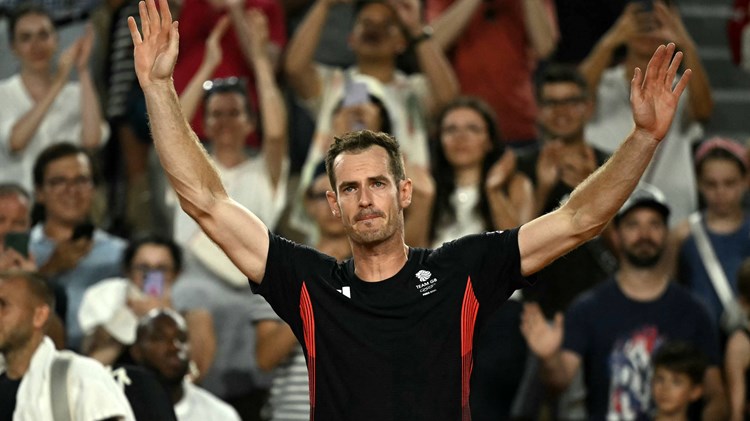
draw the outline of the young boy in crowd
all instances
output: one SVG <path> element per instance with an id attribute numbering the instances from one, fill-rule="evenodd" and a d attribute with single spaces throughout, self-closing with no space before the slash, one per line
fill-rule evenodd
<path id="1" fill-rule="evenodd" d="M 666 342 L 655 354 L 653 362 L 654 370 L 652 380 L 652 397 L 655 407 L 653 421 L 684 421 L 689 420 L 689 408 L 692 403 L 700 399 L 703 394 L 703 380 L 707 364 L 705 357 L 695 348 L 684 342 Z"/>

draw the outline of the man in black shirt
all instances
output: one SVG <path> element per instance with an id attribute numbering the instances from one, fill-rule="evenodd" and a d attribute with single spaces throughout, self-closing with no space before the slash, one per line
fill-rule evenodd
<path id="1" fill-rule="evenodd" d="M 153 0 L 140 4 L 143 38 L 132 18 L 128 21 L 134 41 L 137 74 L 145 95 L 156 149 L 183 208 L 249 278 L 253 286 L 290 325 L 302 344 L 308 361 L 312 420 L 440 420 L 471 419 L 468 406 L 474 332 L 486 317 L 533 274 L 558 257 L 599 233 L 632 191 L 670 125 L 678 99 L 689 78 L 689 70 L 673 90 L 671 83 L 683 54 L 677 53 L 673 61 L 674 45 L 658 48 L 646 72 L 635 71 L 632 98 L 636 128 L 613 158 L 573 193 L 566 205 L 515 230 L 468 236 L 435 250 L 413 249 L 404 244 L 403 210 L 411 203 L 412 183 L 405 176 L 397 143 L 388 135 L 366 131 L 351 133 L 335 141 L 325 160 L 333 191 L 326 194 L 332 213 L 342 220 L 350 240 L 353 258 L 339 265 L 334 259 L 269 233 L 260 220 L 229 198 L 206 153 L 182 115 L 171 78 L 178 51 L 178 25 L 171 20 L 166 0 L 160 0 L 161 17 Z"/>

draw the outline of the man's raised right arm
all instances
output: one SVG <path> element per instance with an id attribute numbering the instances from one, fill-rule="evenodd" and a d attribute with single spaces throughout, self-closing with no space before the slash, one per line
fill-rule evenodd
<path id="1" fill-rule="evenodd" d="M 205 233 L 220 246 L 240 270 L 252 280 L 259 283 L 264 275 L 269 243 L 268 230 L 257 217 L 229 197 L 207 153 L 183 116 L 173 82 L 172 75 L 178 52 L 179 35 L 176 22 L 172 22 L 167 0 L 159 0 L 159 10 L 154 0 L 138 3 L 142 27 L 140 33 L 133 17 L 127 19 L 133 40 L 136 72 L 145 97 L 154 144 L 163 167 L 184 211 L 197 221 Z"/>

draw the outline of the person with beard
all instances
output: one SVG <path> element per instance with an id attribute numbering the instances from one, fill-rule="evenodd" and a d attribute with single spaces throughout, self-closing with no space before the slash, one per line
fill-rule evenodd
<path id="1" fill-rule="evenodd" d="M 530 303 L 525 306 L 521 328 L 530 348 L 541 360 L 540 370 L 543 382 L 555 390 L 564 390 L 582 367 L 587 390 L 586 403 L 589 420 L 618 419 L 634 419 L 648 414 L 651 409 L 650 382 L 652 376 L 651 357 L 665 341 L 679 340 L 691 344 L 708 356 L 710 364 L 704 377 L 703 420 L 721 420 L 727 415 L 726 399 L 721 377 L 718 333 L 705 308 L 687 291 L 669 279 L 668 271 L 660 264 L 667 242 L 669 209 L 660 190 L 644 183 L 629 198 L 614 218 L 614 236 L 621 253 L 619 260 L 620 266 L 614 277 L 582 295 L 571 306 L 564 317 L 558 313 L 552 325 L 547 323 L 538 305 Z"/>
<path id="2" fill-rule="evenodd" d="M 240 417 L 233 408 L 205 390 L 186 380 L 190 360 L 187 327 L 185 320 L 175 311 L 168 309 L 154 309 L 139 322 L 136 340 L 130 351 L 133 358 L 139 365 L 151 371 L 166 390 L 171 401 L 178 421 L 195 421 L 212 420 L 239 421 Z"/>

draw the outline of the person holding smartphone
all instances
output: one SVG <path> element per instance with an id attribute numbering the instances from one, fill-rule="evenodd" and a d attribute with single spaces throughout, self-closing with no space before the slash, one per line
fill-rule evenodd
<path id="1" fill-rule="evenodd" d="M 30 225 L 31 198 L 28 192 L 19 185 L 14 183 L 0 184 L 0 243 L 2 247 L 0 251 L 0 270 L 7 269 L 19 269 L 34 270 L 35 266 L 28 253 L 28 232 Z"/>

